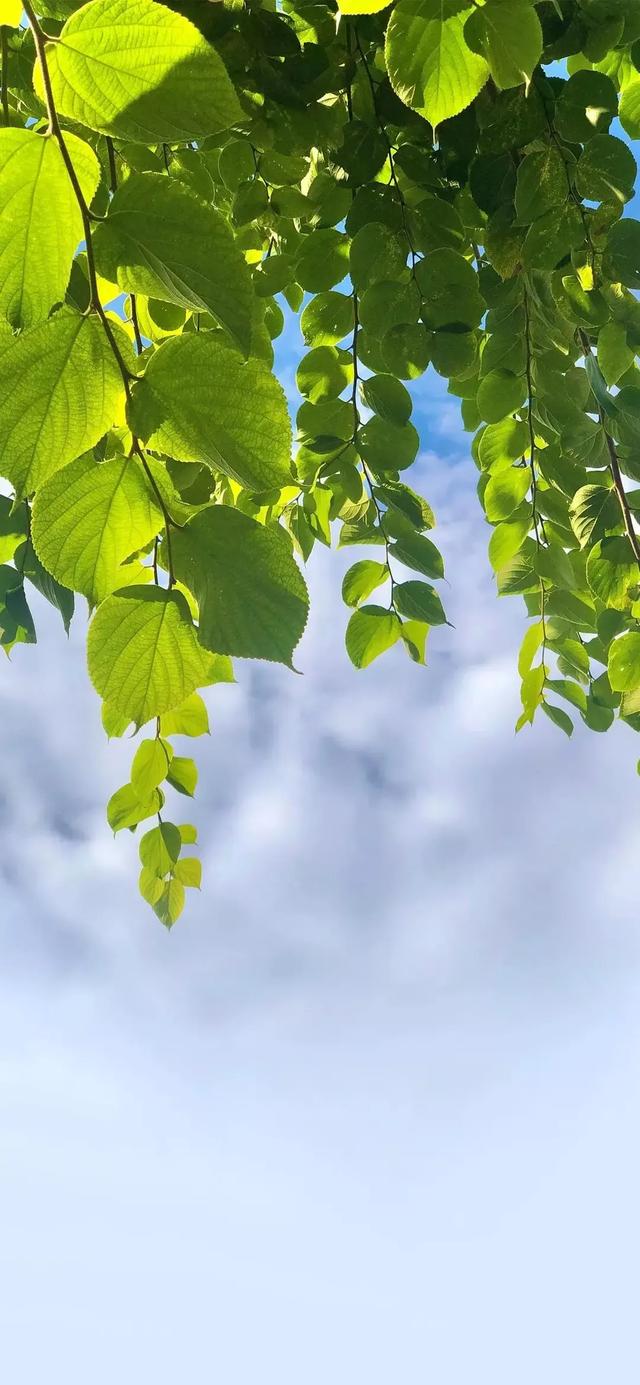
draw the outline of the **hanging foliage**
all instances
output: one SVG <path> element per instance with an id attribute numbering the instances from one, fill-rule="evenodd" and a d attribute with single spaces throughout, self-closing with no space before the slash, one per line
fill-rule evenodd
<path id="1" fill-rule="evenodd" d="M 640 730 L 640 302 L 640 222 L 624 214 L 634 190 L 636 162 L 629 142 L 640 136 L 640 6 L 637 0 L 443 0 L 221 0 L 132 0 L 1 2 L 0 289 L 0 641 L 6 651 L 37 638 L 27 599 L 33 585 L 57 608 L 67 629 L 79 594 L 89 602 L 88 666 L 110 737 L 139 732 L 129 782 L 114 793 L 106 810 L 113 831 L 148 824 L 140 843 L 140 890 L 165 925 L 172 926 L 200 877 L 195 828 L 166 820 L 165 797 L 196 791 L 196 764 L 173 751 L 172 736 L 199 736 L 209 729 L 202 688 L 234 677 L 231 658 L 292 662 L 307 620 L 308 596 L 301 568 L 316 543 L 364 547 L 343 580 L 347 654 L 362 669 L 396 643 L 422 665 L 429 628 L 447 622 L 438 585 L 444 574 L 432 510 L 406 479 L 419 451 L 410 388 L 430 367 L 447 380 L 469 432 L 498 594 L 522 597 L 527 623 L 519 659 L 523 727 L 540 711 L 569 736 L 576 716 L 602 732 L 618 717 Z M 273 372 L 273 340 L 284 327 L 279 297 L 300 317 L 299 405 L 294 443 L 284 393 Z"/>

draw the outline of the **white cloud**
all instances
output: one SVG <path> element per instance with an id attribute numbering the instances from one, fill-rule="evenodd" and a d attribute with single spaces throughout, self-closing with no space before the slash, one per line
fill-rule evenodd
<path id="1" fill-rule="evenodd" d="M 12 1382 L 75 1380 L 221 1378 L 233 1385 L 436 1379 L 444 1385 L 628 1378 L 634 1329 L 610 1331 L 630 1279 L 626 1233 L 613 1225 L 634 1207 L 638 1126 L 629 1099 L 638 1055 L 638 951 L 635 861 L 640 816 L 632 732 L 564 739 L 546 722 L 514 738 L 518 693 L 515 663 L 522 625 L 520 604 L 495 600 L 470 464 L 444 464 L 428 451 L 421 464 L 425 490 L 436 509 L 450 584 L 442 593 L 454 628 L 434 631 L 426 671 L 395 651 L 362 674 L 354 672 L 344 654 L 339 574 L 361 553 L 319 553 L 310 566 L 314 614 L 298 661 L 305 677 L 257 666 L 240 670 L 241 685 L 211 691 L 213 738 L 196 746 L 202 781 L 194 809 L 206 855 L 204 890 L 169 937 L 135 895 L 136 843 L 107 833 L 103 803 L 127 773 L 131 747 L 104 741 L 84 665 L 81 620 L 71 642 L 43 615 L 43 649 L 17 651 L 2 681 L 2 975 L 0 979 L 0 1099 L 7 1131 L 0 1156 L 4 1197 L 2 1296 L 10 1326 L 4 1349 Z M 598 1210 L 605 1176 L 610 1219 Z"/>

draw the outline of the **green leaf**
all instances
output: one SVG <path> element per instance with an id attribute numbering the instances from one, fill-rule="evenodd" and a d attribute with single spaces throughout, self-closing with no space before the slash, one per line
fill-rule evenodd
<path id="1" fill-rule="evenodd" d="M 376 415 L 360 428 L 358 439 L 358 445 L 362 458 L 375 474 L 405 469 L 413 463 L 419 450 L 419 435 L 414 426 L 408 422 L 401 425 L 389 422 Z"/>
<path id="2" fill-rule="evenodd" d="M 552 542 L 538 547 L 534 563 L 534 567 L 539 576 L 561 589 L 573 591 L 576 584 L 575 574 L 570 559 L 561 544 Z"/>
<path id="3" fill-rule="evenodd" d="M 506 417 L 499 422 L 489 424 L 482 433 L 478 447 L 478 459 L 483 470 L 499 469 L 521 459 L 529 449 L 529 432 L 526 424 L 511 417 Z"/>
<path id="4" fill-rule="evenodd" d="M 209 721 L 207 708 L 201 696 L 197 693 L 193 693 L 179 706 L 163 715 L 160 720 L 161 736 L 182 735 L 197 737 L 209 733 Z"/>
<path id="5" fill-rule="evenodd" d="M 364 559 L 354 564 L 345 575 L 342 585 L 342 596 L 345 603 L 350 606 L 357 606 L 364 600 L 379 586 L 388 580 L 389 572 L 386 564 Z"/>
<path id="6" fill-rule="evenodd" d="M 153 0 L 93 0 L 70 16 L 55 43 L 47 44 L 46 54 L 56 108 L 62 115 L 101 133 L 143 143 L 182 142 L 226 130 L 243 118 L 241 109 L 221 58 L 190 21 Z M 44 100 L 43 77 L 38 65 L 34 78 L 36 92 Z"/>
<path id="7" fill-rule="evenodd" d="M 499 423 L 522 406 L 526 398 L 526 380 L 524 376 L 518 376 L 506 369 L 496 369 L 487 373 L 480 382 L 477 394 L 477 403 L 481 418 L 490 423 Z"/>
<path id="8" fill-rule="evenodd" d="M 374 495 L 391 509 L 397 511 L 410 522 L 413 527 L 419 530 L 434 528 L 436 520 L 432 509 L 426 500 L 405 483 L 389 479 L 374 488 Z"/>
<path id="9" fill-rule="evenodd" d="M 377 222 L 372 222 L 358 229 L 351 243 L 349 258 L 349 271 L 353 285 L 359 292 L 363 292 L 377 282 L 385 282 L 401 276 L 405 268 L 407 256 L 407 242 L 387 225 Z"/>
<path id="10" fill-rule="evenodd" d="M 173 878 L 165 885 L 162 895 L 153 907 L 155 913 L 161 922 L 169 929 L 180 916 L 184 908 L 185 898 L 184 886 L 178 878 Z"/>
<path id="11" fill-rule="evenodd" d="M 543 41 L 542 29 L 535 8 L 526 0 L 488 0 L 482 7 L 474 10 L 464 26 L 464 38 L 472 49 L 483 56 L 487 62 L 496 85 L 501 89 L 514 87 L 529 81 L 542 55 Z"/>
<path id="12" fill-rule="evenodd" d="M 198 835 L 196 827 L 190 824 L 181 824 L 179 828 L 181 842 L 184 844 L 193 844 L 197 843 Z"/>
<path id="13" fill-rule="evenodd" d="M 175 878 L 188 888 L 200 889 L 201 885 L 202 871 L 202 866 L 200 860 L 194 857 L 183 857 L 177 864 L 174 872 Z"/>
<path id="14" fill-rule="evenodd" d="M 625 85 L 621 98 L 619 112 L 620 121 L 626 133 L 634 140 L 640 138 L 640 76 Z"/>
<path id="15" fill-rule="evenodd" d="M 119 738 L 123 736 L 130 724 L 129 718 L 121 714 L 114 708 L 103 702 L 101 710 L 101 718 L 104 731 L 109 739 L 115 737 Z"/>
<path id="16" fill-rule="evenodd" d="M 131 176 L 119 187 L 110 204 L 107 219 L 96 226 L 92 236 L 98 271 L 128 293 L 137 293 L 199 311 L 208 311 L 230 334 L 247 357 L 250 351 L 253 295 L 248 267 L 225 218 L 184 184 L 158 173 L 145 173 Z"/>
<path id="17" fill-rule="evenodd" d="M 501 596 L 507 595 L 520 594 L 533 590 L 539 591 L 539 580 L 534 571 L 533 563 L 536 547 L 533 540 L 525 538 L 517 552 L 496 571 L 496 580 L 498 592 Z"/>
<path id="18" fill-rule="evenodd" d="M 0 313 L 15 328 L 28 328 L 45 320 L 54 304 L 62 302 L 67 288 L 73 256 L 83 235 L 82 217 L 57 141 L 52 135 L 39 135 L 30 129 L 4 128 L 0 132 Z M 100 166 L 94 151 L 75 135 L 66 132 L 65 139 L 85 201 L 91 203 L 100 179 Z"/>
<path id="19" fill-rule="evenodd" d="M 138 797 L 143 800 L 149 797 L 165 778 L 170 767 L 171 753 L 170 748 L 165 746 L 159 738 L 143 740 L 138 747 L 133 761 L 131 773 L 131 782 Z"/>
<path id="20" fill-rule="evenodd" d="M 145 798 L 141 799 L 133 785 L 129 783 L 118 790 L 111 797 L 107 806 L 107 821 L 115 833 L 126 828 L 134 828 L 142 821 L 156 814 L 162 806 L 162 798 L 159 790 L 155 789 Z"/>
<path id="21" fill-rule="evenodd" d="M 442 556 L 431 540 L 422 535 L 417 534 L 404 536 L 391 546 L 391 555 L 406 566 L 421 573 L 426 576 L 435 579 L 442 578 L 444 574 L 444 566 Z"/>
<path id="22" fill-rule="evenodd" d="M 181 851 L 182 839 L 180 829 L 170 822 L 161 822 L 159 826 L 148 831 L 141 839 L 139 847 L 139 854 L 142 865 L 156 875 L 161 877 L 167 874 L 178 860 Z"/>
<path id="23" fill-rule="evenodd" d="M 164 893 L 164 881 L 156 875 L 153 871 L 146 867 L 142 867 L 139 876 L 139 890 L 142 897 L 145 901 L 151 905 L 155 905 Z"/>
<path id="24" fill-rule="evenodd" d="M 12 497 L 0 495 L 0 563 L 5 563 L 13 557 L 19 545 L 27 534 L 27 513 L 25 504 L 14 504 Z"/>
<path id="25" fill-rule="evenodd" d="M 348 623 L 345 639 L 347 652 L 353 664 L 359 669 L 365 668 L 384 652 L 396 643 L 401 633 L 401 624 L 394 612 L 374 605 L 368 605 L 355 610 Z"/>
<path id="26" fill-rule="evenodd" d="M 243 363 L 238 353 L 209 334 L 175 337 L 163 343 L 152 355 L 144 379 L 135 388 L 132 404 L 132 425 L 153 449 L 183 461 L 200 461 L 229 476 L 254 493 L 281 487 L 290 482 L 291 429 L 283 389 L 262 361 L 251 358 Z"/>
<path id="27" fill-rule="evenodd" d="M 327 346 L 320 346 L 309 351 L 299 364 L 296 374 L 296 383 L 299 390 L 314 404 L 335 400 L 353 380 L 353 360 L 350 352 Z"/>
<path id="28" fill-rule="evenodd" d="M 120 457 L 98 464 L 89 453 L 57 472 L 37 493 L 32 511 L 32 533 L 34 545 L 42 564 L 61 583 L 85 596 L 95 606 L 119 585 L 125 585 L 121 565 L 124 559 L 145 546 L 162 529 L 162 515 L 139 461 L 134 457 Z"/>
<path id="29" fill-rule="evenodd" d="M 32 542 L 28 541 L 16 554 L 16 562 L 22 574 L 61 615 L 65 630 L 68 635 L 75 607 L 73 592 L 63 585 L 57 582 L 42 565 L 33 547 Z"/>
<path id="30" fill-rule="evenodd" d="M 207 657 L 199 645 L 184 597 L 179 593 L 158 588 L 133 586 L 107 598 L 98 609 L 91 623 L 88 640 L 88 663 L 90 676 L 97 692 L 118 711 L 137 726 L 178 706 L 199 686 L 207 682 Z"/>
<path id="31" fill-rule="evenodd" d="M 518 659 L 518 670 L 520 677 L 524 678 L 530 669 L 534 658 L 544 639 L 544 625 L 540 622 L 529 626 L 523 638 Z"/>
<path id="32" fill-rule="evenodd" d="M 619 610 L 623 610 L 629 607 L 629 588 L 640 580 L 640 572 L 628 538 L 622 536 L 602 539 L 594 545 L 587 556 L 586 571 L 587 581 L 591 591 L 607 605 Z"/>
<path id="33" fill-rule="evenodd" d="M 295 278 L 302 288 L 314 294 L 326 292 L 342 281 L 348 272 L 349 240 L 343 233 L 333 229 L 325 229 L 316 231 L 302 240 L 296 263 Z"/>
<path id="34" fill-rule="evenodd" d="M 617 113 L 618 102 L 616 89 L 611 78 L 598 71 L 580 70 L 573 73 L 561 92 L 556 108 L 554 120 L 558 131 L 563 139 L 575 142 L 583 142 L 593 137 L 596 132 L 607 132 L 612 119 Z"/>
<path id="35" fill-rule="evenodd" d="M 582 197 L 595 201 L 611 200 L 624 205 L 632 196 L 637 169 L 636 161 L 632 153 L 623 141 L 607 134 L 596 134 L 586 145 L 578 161 L 576 172 L 576 187 Z"/>
<path id="36" fill-rule="evenodd" d="M 431 626 L 446 624 L 447 620 L 440 598 L 435 589 L 426 583 L 412 580 L 394 585 L 394 604 L 398 613 L 411 619 L 424 622 Z"/>
<path id="37" fill-rule="evenodd" d="M 401 637 L 402 641 L 413 662 L 424 666 L 426 659 L 426 642 L 430 627 L 424 622 L 412 620 L 406 620 L 402 622 Z"/>
<path id="38" fill-rule="evenodd" d="M 518 508 L 531 488 L 531 473 L 529 468 L 512 466 L 490 475 L 483 497 L 486 516 L 489 521 L 494 523 L 509 519 Z"/>
<path id="39" fill-rule="evenodd" d="M 377 374 L 369 377 L 361 382 L 361 394 L 366 405 L 384 421 L 397 425 L 402 425 L 408 422 L 412 408 L 411 396 L 401 381 L 388 374 Z"/>
<path id="40" fill-rule="evenodd" d="M 597 357 L 601 372 L 607 385 L 612 388 L 633 363 L 634 355 L 633 350 L 628 346 L 626 329 L 622 323 L 612 322 L 607 323 L 600 331 L 598 336 Z"/>
<path id="41" fill-rule="evenodd" d="M 545 683 L 545 669 L 542 663 L 526 672 L 522 679 L 521 686 L 521 699 L 523 711 L 515 729 L 520 730 L 524 724 L 533 722 L 536 710 L 541 705 L 543 698 L 543 691 Z"/>
<path id="42" fill-rule="evenodd" d="M 583 643 L 569 638 L 548 641 L 550 646 L 558 655 L 558 668 L 560 672 L 566 673 L 581 680 L 588 681 L 590 670 L 590 663 L 589 652 Z"/>
<path id="43" fill-rule="evenodd" d="M 200 638 L 205 647 L 217 653 L 281 662 L 291 667 L 293 654 L 306 625 L 308 606 L 306 585 L 292 554 L 286 534 L 277 524 L 261 525 L 238 511 L 225 506 L 217 505 L 203 510 L 173 537 L 174 560 L 177 574 L 197 597 L 200 613 Z"/>
<path id="44" fill-rule="evenodd" d="M 640 687 L 640 634 L 633 632 L 621 636 L 613 642 L 609 650 L 608 667 L 608 675 L 612 690 L 618 692 L 627 692 L 632 691 Z"/>
<path id="45" fill-rule="evenodd" d="M 91 448 L 112 424 L 124 391 L 121 375 L 100 321 L 95 315 L 83 316 L 65 308 L 45 322 L 18 337 L 11 345 L 0 344 L 0 377 L 3 381 L 0 402 L 0 473 L 13 484 L 18 499 L 30 493 L 79 454 Z"/>
<path id="46" fill-rule="evenodd" d="M 570 738 L 573 733 L 574 728 L 570 716 L 560 708 L 545 701 L 542 704 L 542 709 L 546 716 Z"/>
<path id="47" fill-rule="evenodd" d="M 416 324 L 420 308 L 420 293 L 415 283 L 385 282 L 377 282 L 364 292 L 359 305 L 361 325 L 375 336 L 380 337 L 394 326 L 411 325 Z"/>
<path id="48" fill-rule="evenodd" d="M 570 508 L 571 526 L 582 549 L 604 536 L 607 530 L 616 527 L 620 522 L 620 511 L 615 492 L 603 486 L 587 485 L 579 489 L 571 501 Z"/>
<path id="49" fill-rule="evenodd" d="M 173 756 L 166 776 L 169 783 L 182 794 L 192 797 L 195 793 L 198 779 L 197 767 L 192 758 Z"/>
<path id="50" fill-rule="evenodd" d="M 569 203 L 554 208 L 537 218 L 528 229 L 522 250 L 518 253 L 517 260 L 530 270 L 552 270 L 575 248 L 582 244 L 584 237 L 584 230 L 578 207 Z"/>
<path id="51" fill-rule="evenodd" d="M 631 218 L 626 218 L 613 224 L 607 239 L 604 266 L 606 275 L 630 288 L 640 289 L 640 222 Z"/>
<path id="52" fill-rule="evenodd" d="M 521 224 L 529 224 L 544 213 L 566 201 L 569 194 L 565 162 L 554 145 L 550 144 L 543 150 L 527 154 L 518 166 L 515 202 L 517 218 Z"/>
<path id="53" fill-rule="evenodd" d="M 18 643 L 36 644 L 35 628 L 19 573 L 14 568 L 0 569 L 1 592 L 0 609 L 0 643 L 7 653 Z"/>
<path id="54" fill-rule="evenodd" d="M 354 304 L 352 296 L 333 291 L 329 291 L 312 298 L 301 314 L 300 325 L 305 342 L 310 346 L 336 345 L 353 330 L 354 320 Z"/>
<path id="55" fill-rule="evenodd" d="M 583 688 L 578 683 L 568 679 L 547 679 L 546 687 L 572 704 L 582 713 L 586 712 L 587 704 L 587 698 Z"/>
<path id="56" fill-rule="evenodd" d="M 531 516 L 528 512 L 522 516 L 514 516 L 510 522 L 502 522 L 497 525 L 492 534 L 489 542 L 488 551 L 489 559 L 494 572 L 498 572 L 515 557 L 522 545 L 531 527 Z"/>
<path id="57" fill-rule="evenodd" d="M 464 39 L 465 21 L 472 11 L 464 9 L 457 13 L 458 6 L 449 4 L 444 0 L 399 0 L 393 11 L 387 30 L 385 49 L 386 64 L 391 84 L 402 101 L 422 115 L 435 127 L 466 108 L 481 89 L 488 75 L 488 67 L 484 59 L 471 52 Z"/>

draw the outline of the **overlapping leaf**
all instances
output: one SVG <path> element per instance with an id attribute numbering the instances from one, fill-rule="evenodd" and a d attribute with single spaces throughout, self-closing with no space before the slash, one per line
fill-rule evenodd
<path id="1" fill-rule="evenodd" d="M 30 493 L 61 468 L 93 446 L 114 421 L 124 391 L 121 373 L 99 319 L 94 315 L 84 316 L 65 308 L 11 343 L 0 344 L 0 473 L 11 482 L 19 498 Z"/>
<path id="2" fill-rule="evenodd" d="M 231 128 L 241 117 L 241 108 L 221 58 L 190 21 L 154 0 L 91 0 L 70 16 L 55 43 L 47 46 L 47 59 L 56 108 L 66 117 L 105 134 L 143 143 L 190 140 Z M 38 67 L 35 78 L 36 92 L 44 98 L 43 75 Z"/>

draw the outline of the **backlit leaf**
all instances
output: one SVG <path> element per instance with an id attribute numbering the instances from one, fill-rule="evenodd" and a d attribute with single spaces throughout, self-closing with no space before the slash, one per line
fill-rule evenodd
<path id="1" fill-rule="evenodd" d="M 68 18 L 55 44 L 47 45 L 47 57 L 56 107 L 65 116 L 104 134 L 144 143 L 190 140 L 231 128 L 241 117 L 241 109 L 221 58 L 189 20 L 153 0 L 91 0 Z M 39 95 L 44 96 L 42 73 L 37 67 L 34 81 Z"/>
<path id="2" fill-rule="evenodd" d="M 135 389 L 131 422 L 153 449 L 184 461 L 201 461 L 233 478 L 248 489 L 258 492 L 286 485 L 291 480 L 290 467 L 291 430 L 284 393 L 279 383 L 263 363 L 252 358 L 244 362 L 236 351 L 209 334 L 175 337 L 163 343 L 152 356 L 143 379 Z"/>
<path id="3" fill-rule="evenodd" d="M 94 445 L 111 424 L 124 391 L 121 376 L 101 323 L 95 315 L 83 316 L 66 308 L 8 345 L 0 342 L 0 473 L 12 483 L 19 498 L 30 493 L 61 468 Z"/>
<path id="4" fill-rule="evenodd" d="M 244 354 L 248 356 L 251 342 L 252 289 L 248 269 L 225 218 L 182 183 L 167 178 L 165 174 L 146 173 L 131 176 L 117 191 L 110 205 L 107 219 L 96 227 L 93 240 L 99 272 L 129 293 L 139 293 L 188 308 L 210 312 L 237 342 Z"/>
<path id="5" fill-rule="evenodd" d="M 500 88 L 511 88 L 529 80 L 542 55 L 543 39 L 542 30 L 536 10 L 529 0 L 487 0 L 486 4 L 474 10 L 464 28 L 464 37 L 474 51 L 481 54 L 487 62 L 496 85 Z"/>
<path id="6" fill-rule="evenodd" d="M 631 632 L 621 636 L 612 643 L 609 653 L 608 668 L 609 679 L 612 690 L 620 692 L 628 692 L 640 687 L 640 634 Z"/>
<path id="7" fill-rule="evenodd" d="M 305 582 L 292 555 L 290 544 L 283 530 L 277 525 L 262 526 L 243 514 L 226 506 L 215 506 L 202 511 L 174 536 L 174 554 L 177 574 L 197 597 L 200 613 L 200 638 L 205 647 L 218 653 L 247 658 L 265 659 L 291 665 L 293 653 L 306 625 L 308 598 Z"/>
<path id="8" fill-rule="evenodd" d="M 401 624 L 394 613 L 381 607 L 369 605 L 357 609 L 350 618 L 345 636 L 347 652 L 353 664 L 359 669 L 365 668 L 380 655 L 396 643 L 401 633 Z"/>
<path id="9" fill-rule="evenodd" d="M 464 40 L 464 23 L 471 12 L 445 0 L 399 0 L 393 11 L 387 30 L 385 51 L 388 71 L 393 86 L 401 100 L 421 114 L 434 126 L 462 111 L 475 97 L 489 75 L 486 60 L 471 51 Z"/>
<path id="10" fill-rule="evenodd" d="M 73 256 L 83 235 L 81 214 L 57 141 L 50 135 L 40 135 L 29 129 L 4 128 L 0 132 L 0 313 L 15 328 L 27 328 L 43 321 L 52 307 L 63 300 L 67 288 Z M 90 203 L 96 191 L 100 177 L 100 167 L 93 149 L 73 134 L 67 132 L 66 141 L 84 197 Z"/>
<path id="11" fill-rule="evenodd" d="M 379 586 L 389 579 L 387 564 L 365 559 L 354 564 L 345 575 L 342 585 L 342 594 L 344 602 L 350 606 L 357 606 L 364 600 Z"/>
<path id="12" fill-rule="evenodd" d="M 85 454 L 56 474 L 37 493 L 33 509 L 32 530 L 34 545 L 42 563 L 58 580 L 75 591 L 83 593 L 92 605 L 96 605 L 119 585 L 124 585 L 121 565 L 124 559 L 147 544 L 162 527 L 162 513 L 137 457 L 122 457 L 98 464 L 90 454 Z"/>
<path id="13" fill-rule="evenodd" d="M 108 703 L 137 726 L 181 704 L 198 686 L 206 682 L 207 668 L 206 654 L 199 646 L 186 602 L 181 594 L 154 587 L 131 587 L 107 598 L 97 610 L 90 627 L 88 641 L 88 663 L 90 676 L 97 691 Z"/>

